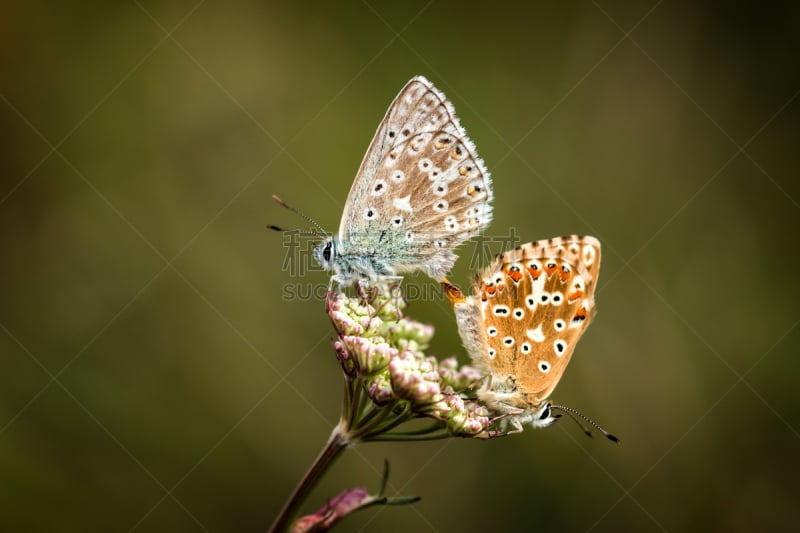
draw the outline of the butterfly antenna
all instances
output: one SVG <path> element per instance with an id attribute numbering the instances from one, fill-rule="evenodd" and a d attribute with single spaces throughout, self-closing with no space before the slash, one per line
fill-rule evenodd
<path id="1" fill-rule="evenodd" d="M 327 233 L 322 226 L 313 219 L 298 209 L 288 204 L 276 195 L 272 195 L 272 199 L 281 206 L 291 211 L 310 223 L 318 234 L 323 237 L 327 236 Z M 268 225 L 267 228 L 279 231 L 285 231 L 277 226 Z"/>
<path id="2" fill-rule="evenodd" d="M 578 411 L 565 406 L 551 405 L 551 409 L 559 410 L 565 413 L 574 421 L 579 425 L 586 435 L 591 437 L 592 435 L 591 431 L 578 419 L 578 417 L 588 423 L 599 431 L 607 438 L 613 442 L 620 443 L 619 438 L 607 431 L 598 424 Z"/>

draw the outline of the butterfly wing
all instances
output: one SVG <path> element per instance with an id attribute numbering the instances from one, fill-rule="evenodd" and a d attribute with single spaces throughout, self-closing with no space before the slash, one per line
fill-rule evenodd
<path id="1" fill-rule="evenodd" d="M 475 291 L 481 302 L 481 333 L 485 341 L 485 359 L 495 375 L 502 380 L 511 377 L 518 391 L 524 394 L 528 405 L 537 406 L 549 397 L 562 375 L 580 338 L 594 315 L 594 292 L 600 264 L 600 243 L 593 237 L 570 236 L 529 243 L 499 256 L 492 265 L 482 273 L 476 282 Z"/>
<path id="2" fill-rule="evenodd" d="M 450 269 L 456 258 L 452 250 L 462 242 L 486 227 L 491 219 L 491 183 L 489 174 L 476 152 L 474 145 L 460 125 L 453 108 L 445 96 L 423 77 L 416 77 L 408 82 L 391 104 L 370 145 L 349 194 L 339 229 L 339 240 L 343 253 L 358 252 L 370 257 L 382 257 L 391 271 L 402 272 L 421 268 L 434 278 L 441 279 Z"/>

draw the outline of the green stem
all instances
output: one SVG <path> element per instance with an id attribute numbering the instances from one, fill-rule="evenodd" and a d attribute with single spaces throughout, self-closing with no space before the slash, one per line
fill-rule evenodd
<path id="1" fill-rule="evenodd" d="M 394 413 L 394 408 L 399 404 L 394 404 L 386 407 L 387 411 L 386 415 L 382 416 L 378 422 L 379 423 L 374 423 L 367 428 L 365 428 L 358 434 L 364 438 L 368 438 L 372 435 L 375 435 L 386 432 L 406 422 L 410 419 L 411 409 L 411 403 L 405 403 L 402 407 L 402 413 Z M 389 422 L 383 423 L 389 414 L 393 415 Z"/>
<path id="2" fill-rule="evenodd" d="M 341 420 L 333 431 L 326 445 L 314 461 L 300 482 L 294 490 L 270 528 L 270 533 L 280 533 L 288 530 L 300 507 L 325 472 L 351 442 L 349 436 L 343 428 L 343 424 Z"/>
<path id="3" fill-rule="evenodd" d="M 361 418 L 359 418 L 354 426 L 354 434 L 359 441 L 364 435 L 367 435 L 374 431 L 375 428 L 381 425 L 388 416 L 392 414 L 395 404 L 390 404 L 390 405 L 377 408 L 374 407 Z"/>
<path id="4" fill-rule="evenodd" d="M 443 422 L 437 422 L 437 423 L 418 429 L 414 430 L 399 432 L 391 433 L 394 435 L 406 435 L 410 436 L 413 435 L 419 435 L 428 434 L 432 433 L 436 431 L 440 431 L 444 429 Z"/>
<path id="5" fill-rule="evenodd" d="M 444 439 L 453 436 L 446 431 L 441 431 L 441 432 L 434 434 L 394 433 L 390 432 L 378 434 L 365 438 L 364 441 L 369 442 L 404 441 L 408 442 L 413 441 L 427 441 Z"/>

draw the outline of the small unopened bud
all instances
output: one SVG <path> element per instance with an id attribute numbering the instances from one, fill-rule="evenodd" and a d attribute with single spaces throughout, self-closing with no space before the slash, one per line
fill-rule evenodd
<path id="1" fill-rule="evenodd" d="M 385 405 L 394 399 L 394 395 L 388 373 L 382 372 L 371 376 L 367 382 L 367 392 L 371 399 L 378 405 Z"/>
<path id="2" fill-rule="evenodd" d="M 386 368 L 392 357 L 398 353 L 397 349 L 392 347 L 380 337 L 375 337 L 369 338 L 353 336 L 344 336 L 334 345 L 337 350 L 337 357 L 341 358 L 340 353 L 346 352 L 353 364 L 358 374 L 363 376 L 367 376 Z M 342 347 L 340 348 L 335 345 L 340 341 Z"/>
<path id="3" fill-rule="evenodd" d="M 449 357 L 439 362 L 438 370 L 443 382 L 452 387 L 455 391 L 460 391 L 473 386 L 483 378 L 482 374 L 475 368 L 465 365 L 459 366 L 455 357 Z"/>

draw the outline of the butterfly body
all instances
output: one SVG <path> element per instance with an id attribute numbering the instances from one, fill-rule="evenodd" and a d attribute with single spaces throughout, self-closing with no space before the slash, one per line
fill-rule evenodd
<path id="1" fill-rule="evenodd" d="M 346 282 L 364 278 L 371 279 L 421 270 L 439 281 L 449 272 L 457 257 L 453 250 L 461 243 L 484 229 L 491 220 L 491 179 L 472 142 L 461 127 L 450 102 L 425 78 L 418 76 L 410 80 L 391 104 L 362 162 L 347 199 L 337 235 L 322 242 L 313 253 L 322 266 Z"/>
<path id="2" fill-rule="evenodd" d="M 492 408 L 506 415 L 506 421 L 518 432 L 526 422 L 540 428 L 551 424 L 558 418 L 552 415 L 548 399 L 564 372 L 576 345 L 595 313 L 594 292 L 600 261 L 600 243 L 593 237 L 569 236 L 529 243 L 498 256 L 492 264 L 475 278 L 472 296 L 451 298 L 462 340 L 474 363 L 488 378 L 488 382 L 477 394 Z"/>

